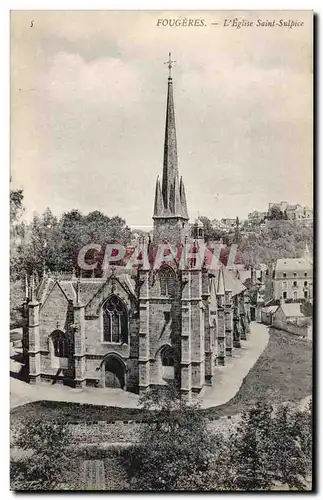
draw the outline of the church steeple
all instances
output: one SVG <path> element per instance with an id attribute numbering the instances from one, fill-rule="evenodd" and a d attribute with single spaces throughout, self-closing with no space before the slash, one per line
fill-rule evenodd
<path id="1" fill-rule="evenodd" d="M 162 204 L 163 210 L 161 210 L 160 191 L 159 181 L 157 181 L 156 188 L 155 197 L 154 214 L 153 218 L 157 217 L 189 219 L 187 212 L 187 208 L 184 184 L 182 178 L 179 181 L 176 132 L 173 93 L 173 82 L 171 73 L 172 65 L 175 61 L 171 61 L 171 53 L 169 53 L 169 59 L 167 62 L 169 71 L 167 97 L 164 148 L 164 152 L 163 171 L 161 193 L 162 197 Z"/>
<path id="2" fill-rule="evenodd" d="M 164 152 L 163 174 L 162 187 L 164 206 L 167 212 L 174 213 L 174 203 L 176 194 L 174 189 L 176 180 L 178 180 L 178 170 L 177 147 L 176 135 L 175 118 L 173 96 L 173 90 L 172 77 L 168 77 L 168 82 L 167 104 L 166 113 L 166 122 L 165 129 Z"/>

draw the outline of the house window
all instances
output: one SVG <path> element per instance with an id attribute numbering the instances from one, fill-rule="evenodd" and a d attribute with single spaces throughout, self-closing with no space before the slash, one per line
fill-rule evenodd
<path id="1" fill-rule="evenodd" d="M 294 275 L 295 278 L 297 275 L 297 273 L 296 272 L 293 273 Z"/>
<path id="2" fill-rule="evenodd" d="M 306 290 L 304 293 L 304 298 L 307 299 L 308 297 L 308 293 Z"/>
<path id="3" fill-rule="evenodd" d="M 283 289 L 287 289 L 287 282 L 283 282 Z"/>
<path id="4" fill-rule="evenodd" d="M 294 281 L 293 284 L 293 286 L 297 287 L 297 281 Z"/>
<path id="5" fill-rule="evenodd" d="M 126 308 L 122 302 L 117 296 L 113 295 L 106 301 L 103 307 L 103 338 L 105 342 L 111 342 L 116 343 L 127 342 L 128 336 L 128 320 Z"/>
<path id="6" fill-rule="evenodd" d="M 287 297 L 287 293 L 285 290 L 283 293 L 283 299 L 286 299 Z"/>
<path id="7" fill-rule="evenodd" d="M 308 286 L 308 282 L 306 281 L 304 281 L 304 286 Z"/>
<path id="8" fill-rule="evenodd" d="M 296 290 L 294 293 L 294 300 L 297 300 L 298 296 Z"/>
<path id="9" fill-rule="evenodd" d="M 283 275 L 283 277 L 286 277 L 286 272 L 284 272 Z"/>
<path id="10" fill-rule="evenodd" d="M 307 272 L 306 273 L 305 271 L 304 276 L 307 277 Z"/>
<path id="11" fill-rule="evenodd" d="M 163 266 L 160 270 L 159 272 L 160 292 L 161 296 L 170 296 L 170 297 L 174 296 L 175 286 L 175 276 L 174 272 L 171 268 L 167 266 Z"/>

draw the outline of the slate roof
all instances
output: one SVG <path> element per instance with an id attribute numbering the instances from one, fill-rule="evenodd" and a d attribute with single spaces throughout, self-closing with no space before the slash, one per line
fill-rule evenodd
<path id="1" fill-rule="evenodd" d="M 285 259 L 278 259 L 275 268 L 276 271 L 291 271 L 304 270 L 308 270 L 312 269 L 312 265 L 311 264 L 307 259 L 303 258 L 289 258 Z"/>
<path id="2" fill-rule="evenodd" d="M 234 272 L 226 268 L 224 268 L 224 275 L 225 289 L 227 290 L 231 290 L 232 292 L 232 296 L 234 296 L 241 293 L 242 291 L 246 290 L 246 288 L 242 282 L 241 280 L 236 277 Z"/>
<path id="3" fill-rule="evenodd" d="M 72 301 L 75 305 L 77 296 L 76 292 L 77 286 L 77 279 L 61 279 L 47 276 L 42 279 L 37 291 L 37 298 L 41 304 L 44 304 L 53 287 L 57 284 L 61 288 L 67 299 Z M 79 297 L 80 303 L 87 305 L 104 285 L 111 274 L 111 272 L 109 272 L 108 276 L 104 278 L 82 278 L 79 283 Z M 132 276 L 132 270 L 126 270 L 123 266 L 123 274 L 119 268 L 115 273 L 116 278 L 126 289 L 129 294 L 135 295 L 135 282 Z"/>
<path id="4" fill-rule="evenodd" d="M 277 310 L 279 306 L 277 305 L 273 305 L 271 306 L 263 307 L 262 310 L 263 311 L 267 313 L 273 313 L 277 311 L 275 310 Z"/>
<path id="5" fill-rule="evenodd" d="M 284 313 L 286 317 L 286 318 L 291 317 L 302 317 L 304 316 L 300 309 L 301 305 L 300 303 L 284 303 L 280 306 Z"/>

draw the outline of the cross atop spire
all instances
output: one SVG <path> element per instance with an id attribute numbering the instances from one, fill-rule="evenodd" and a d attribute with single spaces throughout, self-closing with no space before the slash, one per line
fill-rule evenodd
<path id="1" fill-rule="evenodd" d="M 171 58 L 171 52 L 169 52 L 169 57 L 168 61 L 164 62 L 164 64 L 168 64 L 169 75 L 169 79 L 173 78 L 172 77 L 171 71 L 172 69 L 172 65 L 178 61 L 173 61 Z"/>

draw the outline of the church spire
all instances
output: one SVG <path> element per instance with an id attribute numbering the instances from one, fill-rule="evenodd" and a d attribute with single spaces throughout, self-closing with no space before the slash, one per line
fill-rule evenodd
<path id="1" fill-rule="evenodd" d="M 178 170 L 177 147 L 175 119 L 173 95 L 173 84 L 171 74 L 171 54 L 169 54 L 169 62 L 168 66 L 170 71 L 168 79 L 168 88 L 167 97 L 166 118 L 164 148 L 163 178 L 162 181 L 162 191 L 165 210 L 170 214 L 174 212 L 174 201 L 175 196 L 172 196 L 176 178 L 178 179 Z"/>
<path id="2" fill-rule="evenodd" d="M 173 63 L 176 62 L 171 59 L 171 53 L 169 53 L 169 60 L 164 63 L 168 65 L 169 74 L 168 79 L 166 117 L 164 147 L 163 172 L 161 190 L 158 180 L 156 186 L 154 212 L 154 217 L 177 217 L 188 220 L 186 199 L 184 186 L 182 178 L 179 181 L 176 132 L 173 92 L 173 81 L 171 72 Z M 160 191 L 162 196 L 162 204 L 160 198 Z M 162 205 L 163 211 L 159 210 Z"/>
<path id="3" fill-rule="evenodd" d="M 185 192 L 183 180 L 179 176 L 175 120 L 173 93 L 172 66 L 174 62 L 171 58 L 171 53 L 169 53 L 169 58 L 167 62 L 169 72 L 167 90 L 166 118 L 164 144 L 163 173 L 161 182 L 157 177 L 155 196 L 154 211 L 153 218 L 154 222 L 153 239 L 153 243 L 166 242 L 173 244 L 183 244 L 189 233 L 187 208 Z"/>

